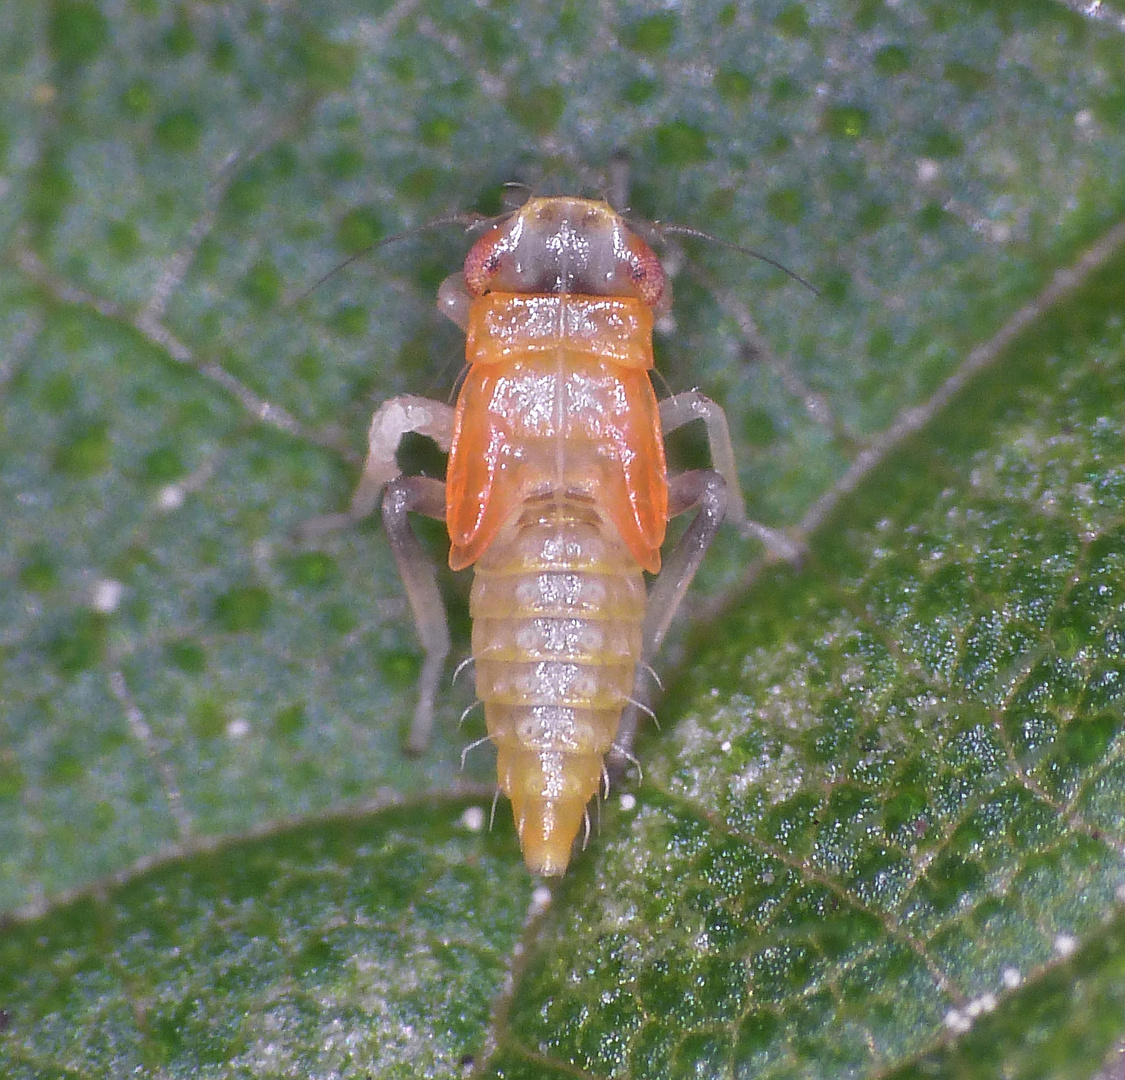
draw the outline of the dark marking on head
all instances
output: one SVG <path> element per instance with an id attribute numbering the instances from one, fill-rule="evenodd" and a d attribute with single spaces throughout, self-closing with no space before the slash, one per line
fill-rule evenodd
<path id="1" fill-rule="evenodd" d="M 662 311 L 667 285 L 662 265 L 647 243 L 628 228 L 623 219 L 605 202 L 567 197 L 530 198 L 521 209 L 483 235 L 470 250 L 464 265 L 465 288 L 476 297 L 489 291 L 634 297 Z"/>

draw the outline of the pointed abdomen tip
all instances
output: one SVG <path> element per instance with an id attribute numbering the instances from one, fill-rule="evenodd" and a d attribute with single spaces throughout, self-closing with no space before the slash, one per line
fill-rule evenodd
<path id="1" fill-rule="evenodd" d="M 529 799 L 525 805 L 513 808 L 516 812 L 516 822 L 522 821 L 520 840 L 525 863 L 530 872 L 547 877 L 562 876 L 569 865 L 574 842 L 585 816 L 585 802 L 575 798 L 555 800 L 549 799 Z"/>

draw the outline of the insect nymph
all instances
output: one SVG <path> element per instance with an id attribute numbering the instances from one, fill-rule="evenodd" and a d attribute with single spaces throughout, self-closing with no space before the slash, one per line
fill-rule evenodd
<path id="1" fill-rule="evenodd" d="M 449 529 L 451 568 L 476 567 L 470 602 L 476 689 L 497 754 L 498 787 L 510 799 L 527 867 L 544 876 L 564 873 L 589 800 L 596 794 L 640 665 L 651 659 L 724 516 L 742 525 L 745 518 L 725 416 L 717 406 L 694 391 L 658 403 L 651 382 L 653 321 L 671 303 L 662 263 L 606 202 L 555 197 L 531 199 L 475 241 L 460 272 L 447 279 L 439 293 L 440 308 L 466 331 L 468 372 L 455 406 L 408 395 L 385 402 L 372 418 L 367 462 L 349 512 L 354 518 L 372 512 L 381 494 L 384 523 L 426 653 L 409 745 L 419 750 L 430 737 L 436 691 L 451 642 L 434 571 L 407 520 L 411 511 L 443 520 Z M 663 434 L 696 418 L 706 422 L 714 468 L 667 477 Z M 400 474 L 394 455 L 407 431 L 430 437 L 450 456 L 446 481 Z M 669 517 L 695 509 L 696 517 L 662 564 L 661 550 Z M 658 575 L 646 590 L 643 572 Z"/>

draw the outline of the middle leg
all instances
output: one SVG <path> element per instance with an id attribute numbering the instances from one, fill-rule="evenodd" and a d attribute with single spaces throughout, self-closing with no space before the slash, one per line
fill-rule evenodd
<path id="1" fill-rule="evenodd" d="M 708 445 L 714 471 L 726 482 L 728 495 L 726 517 L 737 528 L 744 539 L 754 537 L 760 540 L 773 558 L 795 563 L 801 554 L 801 548 L 784 533 L 748 519 L 742 494 L 728 425 L 724 410 L 713 401 L 697 391 L 689 391 L 668 398 L 660 402 L 660 418 L 665 434 L 696 420 L 702 420 L 706 427 Z"/>

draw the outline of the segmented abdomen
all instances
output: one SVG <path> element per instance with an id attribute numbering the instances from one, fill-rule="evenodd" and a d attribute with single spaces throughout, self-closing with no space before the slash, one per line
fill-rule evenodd
<path id="1" fill-rule="evenodd" d="M 470 602 L 477 695 L 485 704 L 487 730 L 497 749 L 498 786 L 510 800 L 528 868 L 545 875 L 563 874 L 587 804 L 597 789 L 629 695 L 640 654 L 646 591 L 640 567 L 591 498 L 577 492 L 557 492 L 528 498 L 477 562 Z"/>

